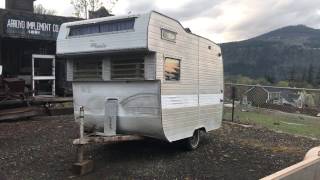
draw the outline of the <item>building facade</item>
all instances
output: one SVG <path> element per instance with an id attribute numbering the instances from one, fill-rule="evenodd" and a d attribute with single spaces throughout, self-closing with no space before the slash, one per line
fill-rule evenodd
<path id="1" fill-rule="evenodd" d="M 0 63 L 3 67 L 3 77 L 25 79 L 26 87 L 32 89 L 32 86 L 34 86 L 35 91 L 44 94 L 51 91 L 52 87 L 49 86 L 55 86 L 56 94 L 64 94 L 66 85 L 65 76 L 65 62 L 62 60 L 56 60 L 54 64 L 49 60 L 51 59 L 35 61 L 33 64 L 33 60 L 34 55 L 46 55 L 42 57 L 49 55 L 55 58 L 56 50 L 56 41 L 61 23 L 79 20 L 79 19 L 71 17 L 66 17 L 38 14 L 34 14 L 33 4 L 35 0 L 6 0 L 6 9 L 0 9 Z M 41 76 L 47 76 L 50 74 L 55 76 L 55 83 L 50 80 L 38 80 L 32 85 L 33 75 L 34 74 Z"/>

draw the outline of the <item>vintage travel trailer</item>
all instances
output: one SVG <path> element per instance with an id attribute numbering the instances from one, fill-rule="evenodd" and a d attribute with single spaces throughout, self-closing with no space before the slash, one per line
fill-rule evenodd
<path id="1" fill-rule="evenodd" d="M 135 15 L 117 16 L 67 23 L 62 25 L 58 36 L 57 47 L 57 55 L 67 58 L 67 80 L 73 82 L 74 107 L 75 118 L 80 115 L 80 107 L 84 107 L 84 127 L 89 132 L 99 132 L 105 136 L 128 135 L 137 135 L 154 138 L 171 142 L 182 140 L 191 150 L 198 146 L 200 138 L 200 131 L 208 132 L 217 129 L 221 126 L 223 106 L 223 63 L 220 46 L 209 40 L 191 33 L 189 29 L 185 29 L 178 21 L 160 13 L 153 11 L 148 13 Z"/>

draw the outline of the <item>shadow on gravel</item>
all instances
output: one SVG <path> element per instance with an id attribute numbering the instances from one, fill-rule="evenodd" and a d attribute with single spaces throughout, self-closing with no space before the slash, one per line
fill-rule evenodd
<path id="1" fill-rule="evenodd" d="M 309 149 L 319 144 L 319 141 L 278 133 L 262 128 L 248 128 L 224 123 L 221 128 L 202 137 L 201 147 L 194 151 L 184 151 L 179 144 L 173 144 L 151 139 L 105 145 L 92 145 L 86 146 L 86 158 L 94 160 L 94 172 L 82 177 L 76 177 L 72 175 L 70 170 L 77 157 L 76 148 L 71 141 L 78 137 L 79 128 L 70 115 L 51 118 L 41 118 L 30 121 L 24 121 L 13 123 L 0 123 L 0 172 L 9 179 L 86 179 L 90 180 L 101 179 L 244 179 L 248 180 L 261 178 L 300 161 Z"/>
<path id="2" fill-rule="evenodd" d="M 97 160 L 97 162 L 108 164 L 113 163 L 118 163 L 127 162 L 131 160 L 134 161 L 139 160 L 137 161 L 150 160 L 157 160 L 163 158 L 163 157 L 170 158 L 177 155 L 177 154 L 181 154 L 188 153 L 188 151 L 183 149 L 183 147 L 178 143 L 169 143 L 158 140 L 150 139 L 143 139 L 145 140 L 124 142 L 106 145 L 91 147 L 91 150 L 89 150 L 94 160 Z M 105 161 L 101 162 L 101 160 L 102 159 Z"/>

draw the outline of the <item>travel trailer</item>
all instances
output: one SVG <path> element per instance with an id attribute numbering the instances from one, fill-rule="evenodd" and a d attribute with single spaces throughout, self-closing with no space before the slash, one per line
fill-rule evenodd
<path id="1" fill-rule="evenodd" d="M 212 41 L 194 34 L 190 30 L 185 28 L 176 20 L 160 13 L 153 11 L 148 13 L 136 15 L 116 16 L 66 23 L 61 26 L 57 42 L 57 55 L 67 59 L 67 80 L 73 82 L 74 109 L 75 117 L 80 116 L 82 106 L 84 110 L 84 127 L 87 132 L 100 132 L 100 136 L 136 135 L 154 138 L 170 142 L 181 141 L 190 149 L 196 149 L 199 144 L 201 131 L 207 132 L 220 128 L 223 114 L 223 61 L 220 47 Z"/>

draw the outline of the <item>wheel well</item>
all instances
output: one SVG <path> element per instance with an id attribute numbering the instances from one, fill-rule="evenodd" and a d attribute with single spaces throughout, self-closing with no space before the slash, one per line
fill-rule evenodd
<path id="1" fill-rule="evenodd" d="M 205 128 L 203 127 L 196 130 L 200 130 L 202 132 L 206 133 L 207 132 Z"/>

